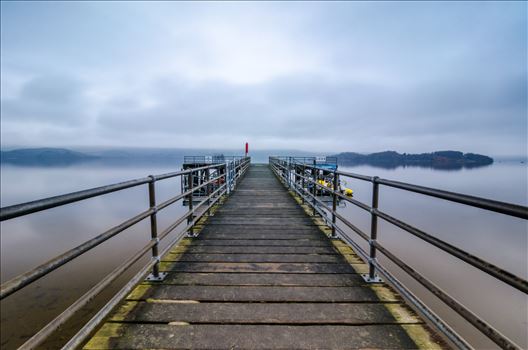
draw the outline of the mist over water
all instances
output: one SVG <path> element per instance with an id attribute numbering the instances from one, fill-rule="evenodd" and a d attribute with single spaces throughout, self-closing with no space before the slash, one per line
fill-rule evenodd
<path id="1" fill-rule="evenodd" d="M 4 222 L 1 226 L 1 280 L 5 281 L 38 265 L 148 208 L 147 186 L 133 188 Z M 522 277 L 527 279 L 527 227 L 525 221 L 428 197 L 380 186 L 380 209 L 425 231 Z M 148 219 L 138 224 L 2 302 L 2 348 L 15 348 L 69 305 L 115 267 L 147 243 L 150 238 Z M 380 220 L 378 237 L 382 244 L 521 346 L 527 348 L 527 301 L 526 296 L 410 235 Z M 181 165 L 148 164 L 133 166 L 112 166 L 108 164 L 85 163 L 76 165 L 53 167 L 25 167 L 1 165 L 1 207 L 9 205 L 136 178 L 179 170 Z M 486 167 L 446 171 L 429 168 L 405 167 L 386 169 L 369 166 L 339 167 L 344 171 L 370 175 L 519 204 L 527 206 L 527 165 L 519 162 L 499 162 Z M 495 348 L 492 344 L 396 267 L 380 256 L 381 261 L 404 283 L 478 348 Z M 60 335 L 64 338 L 84 320 L 131 276 L 131 272 L 120 280 L 69 326 Z M 370 214 L 349 204 L 338 210 L 365 232 L 369 232 Z M 177 178 L 157 183 L 157 201 L 161 202 L 180 192 L 180 182 Z M 161 231 L 187 210 L 178 203 L 159 213 L 158 226 Z M 347 187 L 354 189 L 354 198 L 370 205 L 371 184 L 357 180 L 347 180 Z M 57 336 L 46 345 L 55 349 L 62 340 Z M 147 257 L 135 265 L 135 270 L 146 261 Z M 266 162 L 265 157 L 259 157 L 255 162 Z M 357 238 L 361 246 L 367 246 Z"/>

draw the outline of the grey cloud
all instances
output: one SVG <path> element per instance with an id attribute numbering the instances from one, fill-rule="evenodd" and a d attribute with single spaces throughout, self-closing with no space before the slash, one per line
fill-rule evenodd
<path id="1" fill-rule="evenodd" d="M 329 138 L 328 142 L 350 139 L 368 143 L 375 148 L 370 135 L 382 138 L 386 136 L 415 137 L 433 134 L 446 136 L 445 144 L 439 146 L 448 147 L 470 129 L 488 137 L 488 130 L 500 130 L 511 133 L 509 137 L 520 139 L 526 136 L 518 126 L 522 124 L 527 101 L 514 97 L 524 85 L 517 79 L 506 80 L 495 86 L 478 87 L 481 82 L 431 82 L 406 89 L 390 88 L 362 83 L 329 81 L 319 77 L 306 77 L 292 76 L 261 84 L 245 86 L 216 82 L 193 85 L 182 83 L 180 79 L 175 79 L 175 83 L 165 82 L 163 94 L 151 97 L 159 100 L 154 107 L 120 110 L 114 106 L 102 110 L 99 116 L 100 127 L 133 134 L 139 131 L 179 136 L 195 133 L 197 138 L 212 135 L 243 135 L 249 137 L 276 137 L 294 140 L 304 140 L 312 138 Z M 488 143 L 485 138 L 474 138 L 473 144 Z M 157 82 L 152 82 L 152 90 L 156 91 Z"/>
<path id="2" fill-rule="evenodd" d="M 229 3 L 169 3 L 98 3 L 38 4 L 37 12 L 31 3 L 9 3 L 2 7 L 2 70 L 17 68 L 23 76 L 36 75 L 16 92 L 17 81 L 2 75 L 2 86 L 11 90 L 2 99 L 2 142 L 12 142 L 32 128 L 35 145 L 49 145 L 51 136 L 69 133 L 56 139 L 56 145 L 66 142 L 90 144 L 137 145 L 176 147 L 199 147 L 209 138 L 229 147 L 243 137 L 308 149 L 325 146 L 327 150 L 376 151 L 388 148 L 404 151 L 425 151 L 444 147 L 476 152 L 516 153 L 527 145 L 527 66 L 526 2 L 445 2 Z M 243 63 L 253 60 L 239 70 L 230 63 Z M 244 74 L 256 73 L 254 79 L 240 79 Z M 253 50 L 259 51 L 259 39 L 265 49 L 255 56 Z M 59 70 L 63 75 L 51 76 L 45 73 Z M 84 78 L 81 82 L 66 73 Z"/>
<path id="3" fill-rule="evenodd" d="M 85 123 L 87 102 L 84 96 L 85 92 L 85 87 L 83 83 L 70 77 L 62 76 L 53 76 L 43 75 L 31 79 L 24 84 L 21 88 L 18 96 L 10 98 L 3 98 L 1 102 L 1 113 L 3 121 L 18 122 L 27 121 L 36 122 L 53 125 L 57 124 L 75 126 Z"/>

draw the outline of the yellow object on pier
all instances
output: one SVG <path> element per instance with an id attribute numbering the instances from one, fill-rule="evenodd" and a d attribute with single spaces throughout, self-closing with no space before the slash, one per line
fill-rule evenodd
<path id="1" fill-rule="evenodd" d="M 329 182 L 322 179 L 317 180 L 317 181 L 319 185 L 326 187 L 330 189 L 333 189 L 333 187 L 332 183 Z M 343 187 L 340 189 L 343 194 L 349 197 L 352 197 L 353 195 L 353 190 L 349 188 Z"/>

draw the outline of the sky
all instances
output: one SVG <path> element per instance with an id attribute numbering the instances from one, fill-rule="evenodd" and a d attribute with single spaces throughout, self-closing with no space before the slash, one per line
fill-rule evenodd
<path id="1" fill-rule="evenodd" d="M 219 148 L 242 148 L 246 140 L 253 149 L 297 149 L 322 152 L 395 150 L 401 152 L 426 152 L 449 149 L 493 155 L 527 155 L 527 2 L 481 2 L 458 2 L 1 2 L 1 147 L 84 146 Z"/>

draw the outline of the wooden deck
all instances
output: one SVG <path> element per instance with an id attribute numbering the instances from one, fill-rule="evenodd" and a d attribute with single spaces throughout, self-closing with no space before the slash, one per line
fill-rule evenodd
<path id="1" fill-rule="evenodd" d="M 325 234 L 326 229 L 317 219 L 312 217 L 282 185 L 266 165 L 253 165 L 237 189 L 206 223 L 198 238 L 185 240 L 162 259 L 161 269 L 170 273 L 162 283 L 141 283 L 134 290 L 85 346 L 86 349 L 161 349 L 188 348 L 211 349 L 251 348 L 280 349 L 335 349 L 368 348 L 398 349 L 446 347 L 403 302 L 399 296 L 384 284 L 366 285 L 359 274 L 367 268 L 350 248 L 337 240 L 329 240 Z"/>

